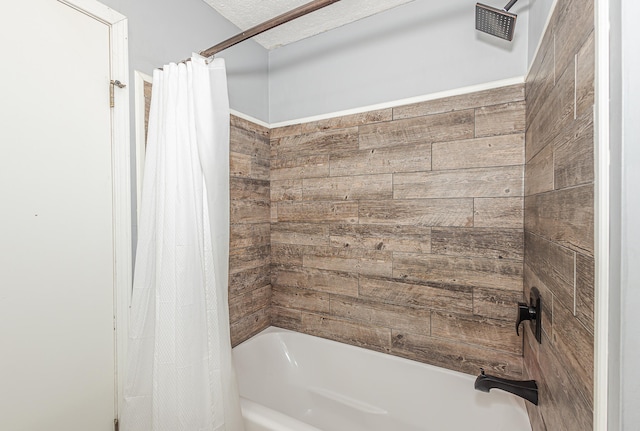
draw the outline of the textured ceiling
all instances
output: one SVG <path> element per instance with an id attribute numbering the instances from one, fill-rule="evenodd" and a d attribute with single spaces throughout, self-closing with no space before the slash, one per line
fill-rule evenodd
<path id="1" fill-rule="evenodd" d="M 342 0 L 308 15 L 302 17 L 257 36 L 253 39 L 268 49 L 272 49 L 321 33 L 357 20 L 409 2 L 414 0 Z M 311 0 L 203 0 L 241 29 L 245 30 L 304 4 Z"/>

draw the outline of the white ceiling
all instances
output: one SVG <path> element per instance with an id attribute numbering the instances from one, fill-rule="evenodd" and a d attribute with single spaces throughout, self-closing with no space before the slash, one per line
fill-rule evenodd
<path id="1" fill-rule="evenodd" d="M 259 35 L 253 39 L 268 49 L 273 49 L 332 29 L 409 2 L 414 0 L 341 0 L 336 3 Z M 222 15 L 241 29 L 245 30 L 309 2 L 311 0 L 203 0 Z"/>

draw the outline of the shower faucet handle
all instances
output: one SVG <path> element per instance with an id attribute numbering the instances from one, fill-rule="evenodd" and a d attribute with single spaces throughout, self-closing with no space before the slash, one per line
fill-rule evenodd
<path id="1" fill-rule="evenodd" d="M 516 332 L 519 337 L 519 328 L 520 324 L 524 321 L 531 320 L 536 320 L 536 308 L 525 303 L 520 302 L 518 305 L 518 315 L 516 325 Z"/>
<path id="2" fill-rule="evenodd" d="M 519 337 L 519 327 L 522 322 L 528 320 L 534 324 L 534 334 L 537 341 L 541 344 L 541 300 L 538 289 L 532 286 L 530 297 L 530 304 L 522 303 L 518 303 L 518 314 L 516 324 L 516 332 Z"/>

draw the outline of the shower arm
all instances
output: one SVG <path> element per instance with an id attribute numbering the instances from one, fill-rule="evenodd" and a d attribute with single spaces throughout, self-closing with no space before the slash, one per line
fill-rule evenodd
<path id="1" fill-rule="evenodd" d="M 503 10 L 505 11 L 509 11 L 512 7 L 518 0 L 511 0 L 504 8 Z"/>

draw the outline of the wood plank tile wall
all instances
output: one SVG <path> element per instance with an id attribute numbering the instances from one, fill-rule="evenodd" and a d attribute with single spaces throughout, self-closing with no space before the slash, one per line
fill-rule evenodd
<path id="1" fill-rule="evenodd" d="M 231 210 L 229 274 L 229 309 L 232 345 L 236 345 L 269 326 L 270 322 L 269 310 L 271 299 L 270 270 L 270 153 L 269 130 L 263 127 L 232 115 L 230 134 L 230 188 Z"/>
<path id="2" fill-rule="evenodd" d="M 522 339 L 516 336 L 514 326 L 517 301 L 522 301 L 524 244 L 523 225 L 525 108 L 523 84 L 508 87 L 271 130 L 271 219 L 272 297 L 271 318 L 274 325 L 474 374 L 482 367 L 496 374 L 518 378 L 522 377 Z"/>
<path id="3" fill-rule="evenodd" d="M 558 0 L 549 25 L 526 83 L 527 119 L 525 185 L 525 259 L 524 280 L 526 298 L 532 286 L 539 287 L 543 300 L 543 344 L 537 344 L 527 324 L 524 349 L 525 374 L 540 383 L 540 403 L 538 407 L 527 404 L 534 431 L 549 430 L 593 430 L 594 308 L 594 152 L 593 116 L 594 94 L 594 0 Z"/>

